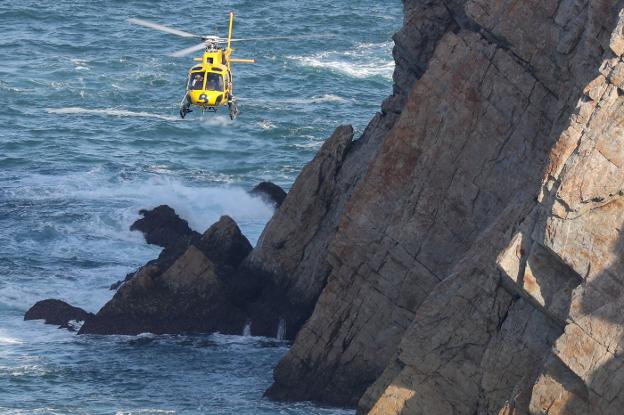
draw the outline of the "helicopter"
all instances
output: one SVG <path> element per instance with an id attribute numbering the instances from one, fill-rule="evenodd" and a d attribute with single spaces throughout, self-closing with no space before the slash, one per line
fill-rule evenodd
<path id="1" fill-rule="evenodd" d="M 232 63 L 255 63 L 255 59 L 244 59 L 232 58 L 231 42 L 303 38 L 307 38 L 311 36 L 280 36 L 232 39 L 234 12 L 229 12 L 229 26 L 227 39 L 216 36 L 203 36 L 176 29 L 146 20 L 131 17 L 127 22 L 186 38 L 199 38 L 202 42 L 193 46 L 183 49 L 171 54 L 174 57 L 183 57 L 203 49 L 204 51 L 202 57 L 194 57 L 195 61 L 200 62 L 189 69 L 187 79 L 185 95 L 180 105 L 180 115 L 182 119 L 192 110 L 191 105 L 201 108 L 203 112 L 216 112 L 218 108 L 228 105 L 229 117 L 233 120 L 240 114 L 233 91 Z"/>

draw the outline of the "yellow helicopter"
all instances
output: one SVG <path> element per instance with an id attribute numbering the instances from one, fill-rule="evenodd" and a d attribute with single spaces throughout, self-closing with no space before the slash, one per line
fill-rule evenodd
<path id="1" fill-rule="evenodd" d="M 135 18 L 127 19 L 130 23 L 154 29 L 186 38 L 200 38 L 203 42 L 171 54 L 174 57 L 182 57 L 197 51 L 204 49 L 203 56 L 194 58 L 194 60 L 201 63 L 189 68 L 185 95 L 180 105 L 180 115 L 183 119 L 192 110 L 191 105 L 196 106 L 205 111 L 216 112 L 219 107 L 227 105 L 229 110 L 229 115 L 232 120 L 238 116 L 239 112 L 233 92 L 233 80 L 231 63 L 254 63 L 255 59 L 242 59 L 232 58 L 231 42 L 281 39 L 306 38 L 311 36 L 280 36 L 233 39 L 232 35 L 234 12 L 229 12 L 229 21 L 228 38 L 213 36 L 202 36 L 191 33 L 141 19 Z M 225 44 L 225 48 L 220 46 Z"/>

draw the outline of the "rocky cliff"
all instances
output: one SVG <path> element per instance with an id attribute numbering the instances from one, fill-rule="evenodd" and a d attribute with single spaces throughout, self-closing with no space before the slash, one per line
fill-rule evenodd
<path id="1" fill-rule="evenodd" d="M 623 281 L 620 230 L 624 220 L 623 189 L 624 138 L 622 130 L 624 95 L 622 54 L 624 50 L 622 1 L 545 0 L 535 1 L 472 0 L 405 0 L 405 27 L 396 35 L 396 90 L 361 139 L 348 144 L 328 173 L 317 166 L 301 176 L 320 178 L 311 184 L 296 183 L 282 206 L 321 206 L 322 213 L 315 217 L 277 212 L 251 257 L 275 278 L 289 302 L 298 297 L 315 306 L 286 357 L 278 364 L 269 396 L 280 399 L 308 399 L 344 405 L 358 405 L 362 414 L 619 413 L 622 370 L 619 355 L 624 327 L 619 314 Z M 292 226 L 284 236 L 274 229 L 281 220 Z"/>
<path id="2" fill-rule="evenodd" d="M 140 226 L 147 239 L 166 247 L 160 257 L 134 273 L 102 310 L 85 321 L 83 333 L 192 332 L 240 332 L 246 324 L 252 334 L 274 336 L 279 332 L 295 342 L 276 368 L 268 397 L 286 400 L 308 400 L 357 407 L 360 414 L 619 414 L 624 404 L 621 352 L 624 344 L 624 244 L 621 233 L 624 217 L 624 0 L 404 0 L 405 24 L 395 36 L 395 89 L 359 139 L 354 140 L 351 126 L 340 126 L 301 173 L 272 218 L 253 251 L 232 220 L 224 218 L 200 237 L 165 207 L 149 214 Z M 165 226 L 148 226 L 150 217 L 166 217 Z M 174 233 L 178 242 L 162 245 Z"/>

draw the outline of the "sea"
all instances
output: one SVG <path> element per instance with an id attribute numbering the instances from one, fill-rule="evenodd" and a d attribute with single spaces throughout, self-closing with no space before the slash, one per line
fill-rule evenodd
<path id="1" fill-rule="evenodd" d="M 288 350 L 289 343 L 279 339 L 215 334 L 200 336 L 83 336 L 36 321 L 23 321 L 24 312 L 38 300 L 55 297 L 95 313 L 113 295 L 110 285 L 158 254 L 160 249 L 146 244 L 141 234 L 128 230 L 141 209 L 168 203 L 200 233 L 225 213 L 233 217 L 254 245 L 274 210 L 246 192 L 256 184 L 268 179 L 288 190 L 304 165 L 309 162 L 336 126 L 349 122 L 358 136 L 392 90 L 392 36 L 402 24 L 402 3 L 398 0 L 239 1 L 1 0 L 0 5 L 0 414 L 298 414 L 325 415 L 354 414 L 352 409 L 324 407 L 309 402 L 275 403 L 262 396 L 272 382 L 272 368 Z M 302 38 L 236 42 L 234 57 L 257 59 L 255 64 L 234 64 L 234 87 L 241 115 L 233 122 L 223 109 L 214 114 L 195 110 L 183 120 L 177 115 L 192 57 L 174 58 L 171 53 L 198 43 L 194 40 L 129 24 L 127 18 L 140 18 L 202 35 L 226 36 L 229 11 L 235 12 L 234 37 L 243 38 L 274 36 Z"/>

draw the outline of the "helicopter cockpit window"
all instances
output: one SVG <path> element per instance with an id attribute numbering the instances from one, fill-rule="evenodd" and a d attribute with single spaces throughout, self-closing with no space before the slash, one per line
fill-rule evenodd
<path id="1" fill-rule="evenodd" d="M 223 79 L 222 75 L 215 73 L 207 73 L 207 75 L 206 90 L 221 91 L 225 90 L 224 89 Z"/>
<path id="2" fill-rule="evenodd" d="M 191 90 L 201 90 L 203 89 L 204 77 L 204 73 L 202 72 L 198 72 L 196 73 L 191 73 L 190 77 L 189 78 L 188 89 Z"/>

